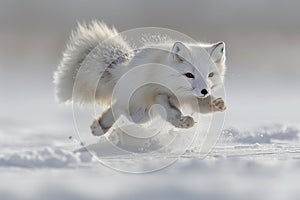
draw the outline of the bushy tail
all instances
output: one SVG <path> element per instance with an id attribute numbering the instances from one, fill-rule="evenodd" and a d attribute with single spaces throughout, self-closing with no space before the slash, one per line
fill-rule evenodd
<path id="1" fill-rule="evenodd" d="M 93 66 L 89 66 L 89 70 L 85 76 L 81 78 L 79 87 L 84 87 L 77 94 L 77 100 L 83 103 L 86 101 L 90 101 L 85 97 L 88 92 L 94 91 L 93 86 L 98 83 L 93 83 L 98 76 L 110 65 L 114 63 L 118 64 L 130 58 L 131 50 L 129 46 L 119 34 L 114 27 L 110 28 L 102 22 L 93 21 L 88 24 L 78 24 L 77 30 L 73 31 L 68 45 L 63 55 L 62 61 L 54 75 L 54 81 L 57 100 L 60 102 L 67 102 L 72 100 L 73 89 L 78 71 L 89 55 L 97 47 L 96 51 L 93 54 L 94 61 Z M 101 43 L 100 48 L 98 45 Z"/>

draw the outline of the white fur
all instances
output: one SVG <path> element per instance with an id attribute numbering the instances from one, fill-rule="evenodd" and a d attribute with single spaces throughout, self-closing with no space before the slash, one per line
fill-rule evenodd
<path id="1" fill-rule="evenodd" d="M 174 98 L 174 92 L 177 99 L 181 99 L 188 104 L 190 97 L 207 98 L 211 92 L 223 83 L 223 79 L 225 72 L 225 44 L 221 42 L 213 44 L 204 44 L 198 43 L 194 44 L 177 41 L 167 40 L 155 43 L 147 42 L 144 48 L 133 51 L 129 44 L 119 35 L 115 28 L 110 28 L 103 23 L 94 21 L 89 24 L 80 24 L 75 32 L 73 32 L 71 38 L 58 69 L 54 75 L 54 81 L 56 88 L 57 99 L 61 102 L 67 102 L 72 100 L 76 103 L 92 103 L 95 99 L 97 103 L 104 105 L 116 106 L 118 110 L 124 110 L 129 109 L 129 112 L 139 116 L 143 113 L 138 121 L 144 121 L 145 114 L 151 105 L 157 102 L 157 96 L 162 94 L 166 96 L 165 101 L 166 106 L 174 116 L 170 121 L 174 126 L 185 127 L 186 125 L 180 125 L 180 120 L 186 122 L 187 117 L 182 115 L 178 108 L 179 104 Z M 143 89 L 138 92 L 133 94 L 133 103 L 127 108 L 127 101 L 128 93 L 135 91 L 138 87 L 151 82 L 157 84 L 148 85 Z M 105 113 L 111 113 L 107 117 L 103 116 L 104 122 L 110 124 L 101 128 L 109 128 L 113 124 L 111 111 L 109 110 Z M 200 59 L 200 54 L 207 55 L 215 65 L 207 65 L 207 61 Z M 188 78 L 185 73 L 192 73 L 195 78 Z M 201 94 L 204 89 L 209 92 L 206 94 Z M 209 77 L 210 73 L 214 73 L 213 77 Z M 162 85 L 166 87 L 157 87 L 157 85 Z M 93 127 L 97 128 L 94 121 Z M 115 105 L 110 105 L 113 101 Z"/>
<path id="2" fill-rule="evenodd" d="M 60 102 L 64 102 L 72 100 L 72 94 L 76 76 L 78 75 L 78 70 L 81 68 L 84 61 L 95 48 L 102 42 L 101 48 L 101 52 L 94 52 L 93 56 L 98 58 L 89 60 L 97 61 L 97 65 L 90 66 L 92 71 L 87 77 L 78 77 L 76 78 L 81 78 L 81 83 L 78 87 L 84 86 L 85 88 L 81 90 L 82 94 L 77 95 L 78 99 L 75 99 L 79 102 L 85 102 L 91 99 L 86 99 L 90 91 L 89 85 L 94 85 L 98 79 L 99 75 L 106 68 L 108 64 L 112 63 L 124 53 L 131 52 L 129 47 L 125 41 L 119 36 L 115 28 L 110 28 L 102 22 L 93 21 L 89 24 L 79 24 L 76 30 L 72 32 L 69 42 L 65 51 L 61 62 L 57 70 L 54 75 L 54 80 L 57 100 Z M 130 55 L 128 55 L 126 59 L 130 59 Z M 107 40 L 110 43 L 106 44 Z M 91 78 L 95 77 L 95 79 Z"/>

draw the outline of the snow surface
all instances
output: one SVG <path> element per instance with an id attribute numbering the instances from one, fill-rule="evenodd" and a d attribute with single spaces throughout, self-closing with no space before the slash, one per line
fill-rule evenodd
<path id="1" fill-rule="evenodd" d="M 0 156 L 0 188 L 1 200 L 28 199 L 63 199 L 67 200 L 94 199 L 137 199 L 141 200 L 160 199 L 196 199 L 223 199 L 298 199 L 300 193 L 298 182 L 300 175 L 300 149 L 299 140 L 300 128 L 294 125 L 280 124 L 274 124 L 257 128 L 253 131 L 249 130 L 245 131 L 234 128 L 229 128 L 224 130 L 217 144 L 208 156 L 202 159 L 197 147 L 188 150 L 184 155 L 180 155 L 178 160 L 172 165 L 156 172 L 136 175 L 118 172 L 102 165 L 88 153 L 84 151 L 73 152 L 74 149 L 80 149 L 80 143 L 71 138 L 67 144 L 56 145 L 52 144 L 44 147 L 24 147 L 13 151 L 3 150 Z M 140 156 L 131 156 L 114 154 L 110 155 L 106 154 L 101 160 L 113 160 L 122 166 L 126 163 L 138 165 Z M 162 160 L 166 154 L 158 153 L 153 157 L 154 162 Z M 142 165 L 138 169 L 147 169 L 148 166 Z"/>

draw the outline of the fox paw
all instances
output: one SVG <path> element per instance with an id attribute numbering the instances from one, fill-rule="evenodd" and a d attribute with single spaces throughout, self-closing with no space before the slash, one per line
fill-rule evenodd
<path id="1" fill-rule="evenodd" d="M 99 121 L 99 120 L 97 117 L 96 120 L 95 118 L 90 126 L 91 132 L 94 136 L 100 136 L 104 134 L 106 134 L 104 133 L 108 130 L 103 129 L 100 124 Z"/>
<path id="2" fill-rule="evenodd" d="M 212 101 L 212 107 L 214 111 L 222 111 L 226 110 L 226 106 L 224 100 L 222 98 L 218 98 Z"/>
<path id="3" fill-rule="evenodd" d="M 194 124 L 194 119 L 192 117 L 188 116 L 183 116 L 179 121 L 179 128 L 189 128 L 193 126 Z"/>

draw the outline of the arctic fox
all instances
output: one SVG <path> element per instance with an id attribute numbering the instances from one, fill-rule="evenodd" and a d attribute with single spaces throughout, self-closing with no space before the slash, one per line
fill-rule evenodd
<path id="1" fill-rule="evenodd" d="M 166 120 L 174 126 L 178 128 L 191 128 L 194 124 L 194 119 L 190 116 L 184 116 L 181 112 L 179 98 L 184 104 L 189 104 L 191 99 L 196 98 L 200 113 L 210 113 L 218 111 L 223 111 L 227 108 L 222 98 L 216 98 L 211 95 L 212 91 L 218 88 L 223 82 L 225 71 L 225 42 L 218 42 L 213 44 L 191 43 L 186 43 L 183 41 L 173 41 L 171 40 L 145 44 L 145 47 L 140 49 L 133 49 L 127 41 L 119 34 L 115 28 L 109 28 L 105 23 L 94 21 L 88 24 L 79 24 L 77 30 L 73 32 L 69 43 L 63 55 L 62 61 L 54 75 L 54 80 L 57 98 L 60 102 L 91 103 L 95 102 L 110 107 L 93 121 L 90 127 L 93 135 L 98 136 L 102 135 L 110 129 L 120 115 L 115 113 L 113 108 L 115 107 L 119 110 L 123 110 L 135 123 L 142 123 L 149 120 L 149 109 L 154 104 L 158 104 L 164 107 L 166 114 Z M 217 68 L 201 69 L 201 61 L 198 54 L 201 49 L 205 50 Z M 132 90 L 139 87 L 140 83 L 154 83 L 143 85 L 143 88 L 132 94 L 132 102 L 128 107 L 125 96 Z M 114 96 L 114 90 L 121 78 L 129 73 L 126 84 L 121 85 L 119 92 Z M 142 70 L 132 71 L 136 66 L 143 66 Z M 159 67 L 159 65 L 168 67 Z"/>

